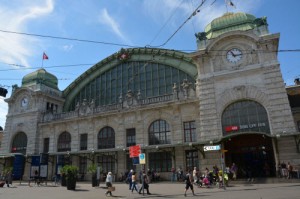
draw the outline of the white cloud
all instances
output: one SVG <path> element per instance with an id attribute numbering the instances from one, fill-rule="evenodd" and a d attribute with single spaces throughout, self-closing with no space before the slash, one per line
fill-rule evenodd
<path id="1" fill-rule="evenodd" d="M 154 0 L 150 1 L 144 1 L 144 5 L 143 5 L 145 12 L 159 23 L 161 24 L 165 23 L 172 15 L 172 17 L 168 24 L 173 26 L 178 27 L 191 15 L 196 8 L 200 5 L 201 1 L 194 1 L 192 4 L 191 1 L 173 0 L 157 1 Z M 214 19 L 221 16 L 226 13 L 226 6 L 224 1 L 217 2 L 216 0 L 214 4 L 210 4 L 214 1 L 206 1 L 200 8 L 200 12 L 195 16 L 191 18 L 194 24 L 195 28 L 199 31 L 204 31 L 205 26 L 211 22 Z M 245 1 L 240 1 L 237 3 L 235 3 L 236 9 L 232 8 L 228 8 L 228 12 L 243 12 L 250 13 L 259 8 L 262 4 L 260 0 L 252 0 L 251 2 Z M 188 26 L 190 22 L 184 25 Z M 152 11 L 155 10 L 155 12 Z"/>
<path id="2" fill-rule="evenodd" d="M 72 44 L 70 45 L 65 45 L 62 47 L 64 51 L 68 52 L 69 51 L 73 49 L 73 45 Z"/>
<path id="3" fill-rule="evenodd" d="M 23 4 L 16 8 L 14 7 L 10 7 L 0 4 L 0 18 L 5 20 L 0 20 L 0 29 L 3 30 L 18 32 L 25 32 L 27 23 L 31 20 L 47 14 L 51 13 L 53 9 L 53 0 L 47 0 L 45 5 L 36 6 L 32 4 Z M 32 42 L 36 43 L 40 41 L 31 37 L 27 37 L 20 35 L 0 32 L 0 61 L 10 63 L 18 63 L 25 66 L 29 66 L 27 59 L 30 56 L 34 53 L 34 46 L 37 46 L 32 44 Z"/>
<path id="4" fill-rule="evenodd" d="M 127 43 L 130 43 L 123 33 L 122 32 L 120 28 L 120 26 L 112 16 L 110 16 L 107 10 L 108 9 L 104 9 L 106 8 L 102 9 L 99 17 L 99 22 L 109 27 L 113 33 L 117 35 L 120 38 Z"/>
<path id="5" fill-rule="evenodd" d="M 39 1 L 10 1 L 10 3 L 6 3 L 6 1 L 0 1 L 0 30 L 8 31 L 21 32 L 26 32 L 27 27 L 31 24 L 27 23 L 32 21 L 48 14 L 52 12 L 54 8 L 53 0 L 46 0 L 44 4 L 39 4 L 38 5 Z M 21 35 L 2 32 L 0 32 L 0 61 L 6 63 L 10 63 L 22 65 L 28 67 L 29 63 L 28 59 L 34 54 L 36 50 L 36 46 L 40 46 L 41 41 L 35 38 L 31 37 L 26 37 Z M 4 127 L 8 108 L 7 104 L 1 97 L 0 102 L 0 126 Z"/>

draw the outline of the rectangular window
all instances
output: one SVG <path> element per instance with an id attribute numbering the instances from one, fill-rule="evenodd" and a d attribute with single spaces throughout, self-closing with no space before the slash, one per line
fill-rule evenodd
<path id="1" fill-rule="evenodd" d="M 161 172 L 167 172 L 171 171 L 172 165 L 172 156 L 171 152 L 151 152 L 153 153 L 149 153 L 149 168 L 150 168 L 156 171 Z"/>
<path id="2" fill-rule="evenodd" d="M 130 128 L 132 129 L 126 129 L 126 146 L 128 147 L 136 145 L 136 135 L 135 128 Z"/>
<path id="3" fill-rule="evenodd" d="M 186 169 L 194 170 L 192 169 L 195 167 L 199 168 L 198 153 L 198 151 L 196 150 L 188 150 L 190 151 L 186 151 Z"/>
<path id="4" fill-rule="evenodd" d="M 113 155 L 106 155 L 104 156 L 98 156 L 98 157 L 97 161 L 98 165 L 102 165 L 102 172 L 107 174 L 110 170 L 110 172 L 115 173 L 115 156 Z"/>
<path id="5" fill-rule="evenodd" d="M 85 156 L 79 156 L 79 174 L 83 174 L 83 175 L 87 173 L 87 157 Z"/>
<path id="6" fill-rule="evenodd" d="M 195 121 L 188 121 L 190 122 L 185 122 L 183 123 L 184 129 L 184 141 L 187 142 L 195 142 L 196 140 L 196 132 Z"/>
<path id="7" fill-rule="evenodd" d="M 87 150 L 87 141 L 88 135 L 86 132 L 85 134 L 81 134 L 80 137 L 80 150 Z"/>
<path id="8" fill-rule="evenodd" d="M 43 153 L 48 153 L 49 151 L 49 138 L 44 138 L 44 144 Z"/>

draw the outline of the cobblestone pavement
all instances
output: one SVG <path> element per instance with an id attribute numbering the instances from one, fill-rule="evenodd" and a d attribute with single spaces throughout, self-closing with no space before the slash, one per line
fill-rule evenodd
<path id="1" fill-rule="evenodd" d="M 252 184 L 234 184 L 226 188 L 226 190 L 215 187 L 207 188 L 195 188 L 195 192 L 196 196 L 193 196 L 191 191 L 189 189 L 186 197 L 183 194 L 185 185 L 182 183 L 176 183 L 162 182 L 150 184 L 150 191 L 153 195 L 143 195 L 136 192 L 131 192 L 127 184 L 119 183 L 115 183 L 116 191 L 114 191 L 112 197 L 106 197 L 105 195 L 106 189 L 102 183 L 99 187 L 92 187 L 90 183 L 77 183 L 76 190 L 74 191 L 67 190 L 66 187 L 63 187 L 48 183 L 48 185 L 36 186 L 34 185 L 29 187 L 27 183 L 21 183 L 15 182 L 13 186 L 0 188 L 0 199 L 78 199 L 100 199 L 104 198 L 127 199 L 134 199 L 145 198 L 149 199 L 166 198 L 174 198 L 179 199 L 184 198 L 194 198 L 217 199 L 241 199 L 239 198 L 248 199 L 300 199 L 300 182 L 293 183 Z"/>

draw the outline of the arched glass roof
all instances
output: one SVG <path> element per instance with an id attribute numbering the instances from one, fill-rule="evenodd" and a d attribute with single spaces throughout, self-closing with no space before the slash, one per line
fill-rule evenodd
<path id="1" fill-rule="evenodd" d="M 184 79 L 186 79 L 190 82 L 195 82 L 195 78 L 197 75 L 197 70 L 191 59 L 184 53 L 176 51 L 157 49 L 129 49 L 120 51 L 98 63 L 88 70 L 73 82 L 64 92 L 66 100 L 64 111 L 70 111 L 75 110 L 76 104 L 84 101 L 90 102 L 93 100 L 96 107 L 118 103 L 120 96 L 124 96 L 129 90 L 136 94 L 140 93 L 141 98 L 160 96 L 173 93 L 172 92 L 173 83 L 181 84 Z M 126 54 L 125 59 L 124 59 L 124 53 Z"/>

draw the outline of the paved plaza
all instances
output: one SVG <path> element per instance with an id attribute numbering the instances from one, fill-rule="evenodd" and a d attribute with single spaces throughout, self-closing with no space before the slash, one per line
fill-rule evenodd
<path id="1" fill-rule="evenodd" d="M 128 184 L 119 183 L 115 183 L 116 191 L 114 192 L 112 197 L 106 197 L 105 194 L 106 190 L 103 183 L 98 187 L 92 187 L 90 183 L 77 183 L 76 190 L 74 191 L 67 190 L 66 187 L 57 186 L 53 184 L 49 183 L 47 185 L 39 186 L 33 186 L 29 187 L 27 183 L 23 182 L 24 183 L 15 182 L 12 187 L 6 187 L 0 188 L 0 198 L 3 199 L 75 199 L 98 199 L 102 198 L 129 199 L 148 198 L 146 199 L 169 198 L 174 198 L 178 199 L 183 198 L 195 198 L 216 199 L 241 199 L 239 198 L 248 199 L 300 199 L 300 182 L 286 183 L 247 184 L 233 184 L 225 189 L 226 190 L 215 187 L 209 188 L 195 188 L 195 192 L 196 196 L 193 196 L 190 190 L 187 193 L 186 197 L 183 194 L 185 185 L 182 183 L 178 183 L 162 182 L 150 184 L 150 191 L 153 195 L 141 195 L 136 192 L 131 193 L 128 188 Z"/>

